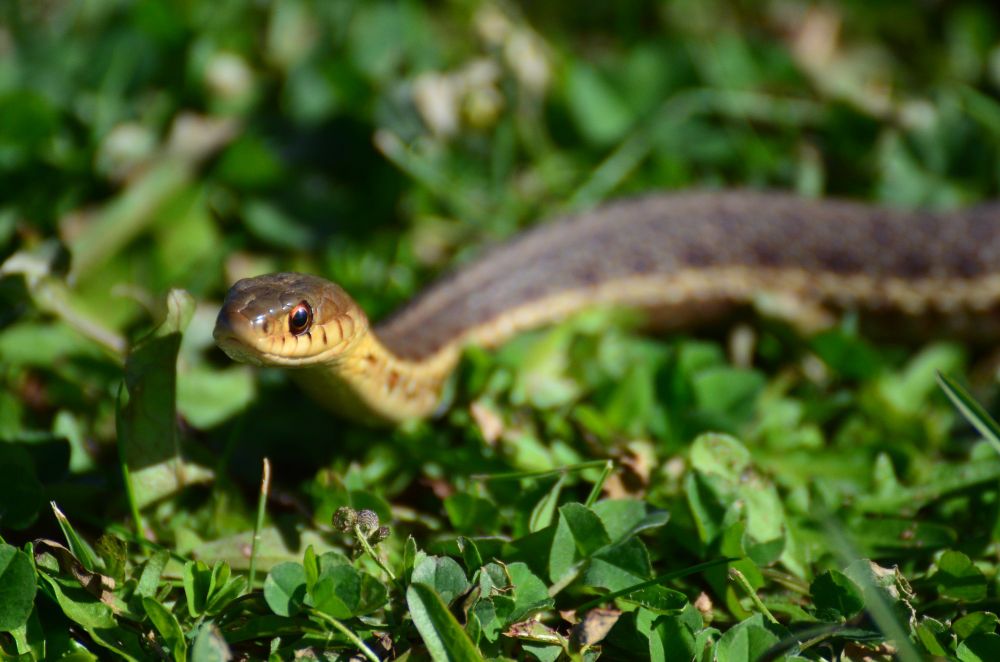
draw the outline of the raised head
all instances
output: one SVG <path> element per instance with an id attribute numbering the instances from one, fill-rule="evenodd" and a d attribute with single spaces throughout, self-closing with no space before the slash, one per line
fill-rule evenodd
<path id="1" fill-rule="evenodd" d="M 275 273 L 239 280 L 228 292 L 217 319 L 213 335 L 217 344 L 234 360 L 255 364 L 288 367 L 304 367 L 333 363 L 346 356 L 368 331 L 368 318 L 353 299 L 338 285 L 318 277 L 295 273 Z"/>

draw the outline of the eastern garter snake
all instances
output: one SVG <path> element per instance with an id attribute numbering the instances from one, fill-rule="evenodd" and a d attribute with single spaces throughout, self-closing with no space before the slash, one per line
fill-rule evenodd
<path id="1" fill-rule="evenodd" d="M 612 203 L 595 210 L 542 225 L 521 235 L 439 281 L 390 318 L 372 327 L 363 311 L 341 287 L 315 276 L 281 273 L 240 280 L 228 292 L 213 333 L 219 346 L 236 361 L 293 368 L 296 380 L 319 401 L 354 417 L 395 421 L 428 416 L 438 407 L 442 387 L 469 342 L 493 348 L 520 331 L 557 321 L 594 305 L 641 308 L 661 327 L 689 326 L 734 306 L 769 301 L 764 314 L 778 315 L 809 332 L 832 323 L 838 311 L 855 310 L 902 326 L 927 325 L 945 332 L 997 337 L 1000 306 L 1000 204 L 989 204 L 951 213 L 907 212 L 853 202 L 808 200 L 784 194 L 741 192 L 701 192 L 654 195 Z"/>

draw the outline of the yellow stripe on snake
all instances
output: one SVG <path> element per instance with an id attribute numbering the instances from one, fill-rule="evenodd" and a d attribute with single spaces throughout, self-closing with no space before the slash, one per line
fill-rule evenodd
<path id="1" fill-rule="evenodd" d="M 1000 208 L 997 202 L 951 213 L 909 212 L 850 202 L 808 200 L 784 194 L 741 192 L 701 192 L 655 195 L 618 202 L 536 227 L 438 282 L 390 318 L 374 326 L 350 296 L 336 284 L 311 275 L 281 273 L 240 280 L 231 288 L 219 314 L 214 334 L 218 345 L 236 361 L 291 368 L 297 381 L 321 403 L 355 418 L 393 422 L 428 416 L 438 408 L 443 386 L 468 344 L 494 348 L 518 332 L 559 321 L 589 306 L 617 306 L 641 309 L 661 329 L 695 324 L 740 306 L 755 305 L 809 333 L 830 325 L 841 311 L 853 311 L 899 333 L 924 330 L 994 339 L 1000 336 Z"/>

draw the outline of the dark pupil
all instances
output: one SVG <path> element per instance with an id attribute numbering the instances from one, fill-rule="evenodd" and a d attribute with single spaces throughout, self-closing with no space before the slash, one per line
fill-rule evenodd
<path id="1" fill-rule="evenodd" d="M 304 307 L 298 307 L 291 313 L 291 324 L 294 330 L 300 330 L 306 326 L 309 317 L 308 312 Z"/>

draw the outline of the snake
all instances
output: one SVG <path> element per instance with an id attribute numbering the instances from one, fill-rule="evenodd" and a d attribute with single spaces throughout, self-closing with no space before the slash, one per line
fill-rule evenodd
<path id="1" fill-rule="evenodd" d="M 213 332 L 217 345 L 236 362 L 287 368 L 306 393 L 331 409 L 356 419 L 391 424 L 430 416 L 441 409 L 443 389 L 468 345 L 495 348 L 519 333 L 561 321 L 591 306 L 638 309 L 656 329 L 689 327 L 746 308 L 787 321 L 806 335 L 834 325 L 844 314 L 855 314 L 894 334 L 928 331 L 994 339 L 1000 331 L 1000 201 L 948 211 L 908 210 L 849 200 L 804 198 L 790 193 L 743 190 L 656 192 L 614 202 L 538 224 L 444 276 L 386 319 L 374 324 L 343 287 L 315 275 L 278 272 L 237 281 L 226 294 Z"/>

